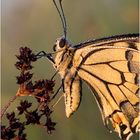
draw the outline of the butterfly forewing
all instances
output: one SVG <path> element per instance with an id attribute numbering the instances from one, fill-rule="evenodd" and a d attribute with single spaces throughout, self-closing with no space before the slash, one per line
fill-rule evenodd
<path id="1" fill-rule="evenodd" d="M 139 36 L 135 34 L 131 35 L 126 35 L 116 36 L 109 38 L 100 39 L 82 43 L 73 47 L 69 47 L 66 43 L 65 49 L 61 52 L 61 56 L 58 52 L 55 60 L 58 65 L 56 66 L 64 82 L 63 81 L 66 114 L 68 118 L 74 111 L 76 111 L 80 103 L 81 97 L 81 80 L 84 80 L 90 87 L 95 96 L 102 114 L 102 117 L 105 124 L 110 120 L 115 130 L 123 140 L 128 139 L 131 134 L 136 132 L 138 128 L 139 122 L 138 118 L 139 110 L 138 106 L 139 102 L 139 98 L 138 94 L 139 88 L 139 81 L 138 83 L 139 75 Z M 60 62 L 58 64 L 58 55 Z"/>

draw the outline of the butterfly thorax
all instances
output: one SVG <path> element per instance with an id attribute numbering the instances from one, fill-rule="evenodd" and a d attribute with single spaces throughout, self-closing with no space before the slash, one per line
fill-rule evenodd
<path id="1" fill-rule="evenodd" d="M 69 70 L 71 66 L 72 60 L 73 50 L 71 46 L 73 46 L 64 38 L 62 37 L 57 39 L 55 44 L 53 48 L 53 49 L 56 53 L 54 57 L 55 57 L 54 59 L 55 63 L 54 66 L 55 68 L 61 76 L 62 79 L 64 76 Z"/>

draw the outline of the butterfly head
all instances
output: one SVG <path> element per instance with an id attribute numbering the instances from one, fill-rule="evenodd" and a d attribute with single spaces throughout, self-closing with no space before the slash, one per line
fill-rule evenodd
<path id="1" fill-rule="evenodd" d="M 61 76 L 62 77 L 64 76 L 68 68 L 69 63 L 71 62 L 72 54 L 73 51 L 72 46 L 68 41 L 68 40 L 65 39 L 65 37 L 60 37 L 62 38 L 58 38 L 56 41 L 56 42 L 53 47 L 54 53 L 54 64 L 55 70 L 56 68 L 59 72 L 59 73 Z"/>
<path id="2" fill-rule="evenodd" d="M 54 43 L 53 50 L 54 52 L 61 51 L 62 51 L 70 47 L 71 46 L 69 42 L 64 38 L 66 37 L 62 37 L 57 39 L 55 45 Z"/>

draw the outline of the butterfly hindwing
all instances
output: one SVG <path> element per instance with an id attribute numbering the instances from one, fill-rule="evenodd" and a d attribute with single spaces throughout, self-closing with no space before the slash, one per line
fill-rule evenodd
<path id="1" fill-rule="evenodd" d="M 88 85 L 94 89 L 94 93 L 96 98 L 99 103 L 100 108 L 102 112 L 103 120 L 109 119 L 111 121 L 116 133 L 117 131 L 122 139 L 127 139 L 131 134 L 136 132 L 138 127 L 139 120 L 138 119 L 139 111 L 138 107 L 139 101 L 138 93 L 139 87 L 138 83 L 139 67 L 139 51 L 135 49 L 134 50 L 132 46 L 127 47 L 125 41 L 125 46 L 123 46 L 124 42 L 120 47 L 121 42 L 119 42 L 114 45 L 107 44 L 104 46 L 98 46 L 97 49 L 91 46 L 86 49 L 89 49 L 90 51 L 86 53 L 84 50 L 82 51 L 78 58 L 83 57 L 82 61 L 78 67 L 78 74 L 81 78 L 82 79 L 87 82 Z M 111 47 L 109 49 L 109 46 L 113 46 Z M 134 45 L 136 46 L 135 42 Z M 133 45 L 132 42 L 131 45 Z"/>

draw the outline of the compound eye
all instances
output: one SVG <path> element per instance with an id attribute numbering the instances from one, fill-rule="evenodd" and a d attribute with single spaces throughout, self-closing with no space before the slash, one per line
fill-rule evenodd
<path id="1" fill-rule="evenodd" d="M 53 49 L 53 51 L 56 51 L 56 44 L 54 44 Z"/>
<path id="2" fill-rule="evenodd" d="M 63 38 L 62 38 L 59 43 L 60 48 L 63 48 L 65 46 L 66 40 Z"/>

